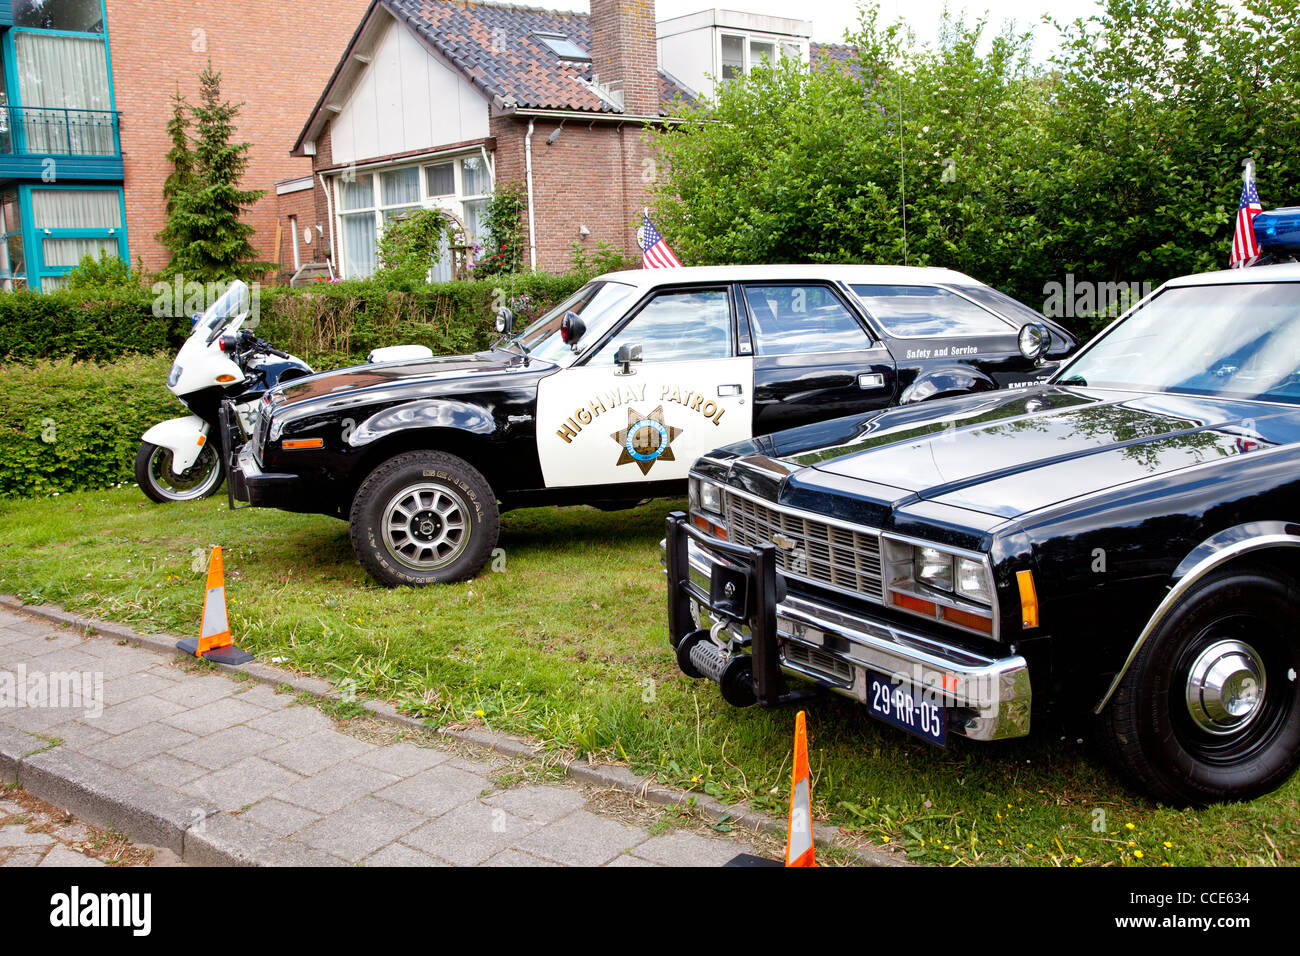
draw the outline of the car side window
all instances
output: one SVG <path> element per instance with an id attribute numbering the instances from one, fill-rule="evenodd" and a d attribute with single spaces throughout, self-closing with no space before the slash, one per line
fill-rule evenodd
<path id="1" fill-rule="evenodd" d="M 936 287 L 906 286 L 852 285 L 853 290 L 871 317 L 890 335 L 904 338 L 950 335 L 1009 335 L 1018 331 L 1014 325 L 973 302 L 946 289 Z"/>
<path id="2" fill-rule="evenodd" d="M 731 356 L 730 302 L 727 289 L 664 292 L 654 298 L 599 350 L 589 364 L 608 364 L 614 362 L 618 349 L 624 345 L 641 347 L 642 362 L 684 361 L 726 358 Z"/>
<path id="3" fill-rule="evenodd" d="M 828 288 L 818 285 L 745 285 L 744 292 L 750 315 L 757 355 L 768 356 L 870 349 L 872 340 L 855 317 Z"/>

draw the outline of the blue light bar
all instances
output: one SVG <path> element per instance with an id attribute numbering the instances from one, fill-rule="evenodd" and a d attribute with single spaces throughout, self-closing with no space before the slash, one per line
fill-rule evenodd
<path id="1" fill-rule="evenodd" d="M 1256 241 L 1263 251 L 1300 251 L 1300 207 L 1288 207 L 1262 212 L 1256 215 L 1253 224 L 1253 229 Z"/>

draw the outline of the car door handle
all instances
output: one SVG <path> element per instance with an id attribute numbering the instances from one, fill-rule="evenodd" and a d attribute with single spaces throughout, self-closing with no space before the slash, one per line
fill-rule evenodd
<path id="1" fill-rule="evenodd" d="M 724 385 L 719 385 L 717 389 L 717 396 L 722 397 L 734 396 L 742 394 L 744 388 L 739 384 L 726 384 Z"/>
<path id="2" fill-rule="evenodd" d="M 884 387 L 885 383 L 885 376 L 880 373 L 860 373 L 857 377 L 858 386 L 862 389 L 875 389 Z"/>

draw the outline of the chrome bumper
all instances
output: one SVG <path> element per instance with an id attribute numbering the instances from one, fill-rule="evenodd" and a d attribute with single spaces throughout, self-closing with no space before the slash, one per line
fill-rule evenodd
<path id="1" fill-rule="evenodd" d="M 775 657 L 782 671 L 865 703 L 868 698 L 868 674 L 873 672 L 947 707 L 950 729 L 974 740 L 995 740 L 1028 735 L 1032 697 L 1028 664 L 1022 656 L 985 657 L 904 629 L 886 621 L 840 611 L 775 587 L 774 629 L 777 647 Z M 717 643 L 733 647 L 748 646 L 757 656 L 765 627 L 753 628 L 754 616 L 765 612 L 760 606 L 746 621 L 715 612 L 710 600 L 716 568 L 746 571 L 745 548 L 710 538 L 675 515 L 669 517 L 668 536 L 663 543 L 663 563 L 669 575 L 669 619 L 674 646 L 685 636 L 684 628 L 709 630 Z M 673 550 L 686 561 L 677 581 L 672 581 Z"/>

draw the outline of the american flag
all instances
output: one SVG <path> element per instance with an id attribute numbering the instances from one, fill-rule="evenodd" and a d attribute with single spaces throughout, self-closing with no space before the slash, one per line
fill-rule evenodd
<path id="1" fill-rule="evenodd" d="M 1235 227 L 1230 262 L 1231 268 L 1239 268 L 1261 253 L 1253 232 L 1253 221 L 1256 215 L 1263 210 L 1253 177 L 1249 169 L 1246 174 L 1235 223 Z"/>
<path id="2" fill-rule="evenodd" d="M 647 214 L 643 214 L 643 223 L 641 228 L 638 232 L 638 242 L 643 251 L 643 268 L 666 268 L 681 267 L 680 262 L 651 222 Z"/>

